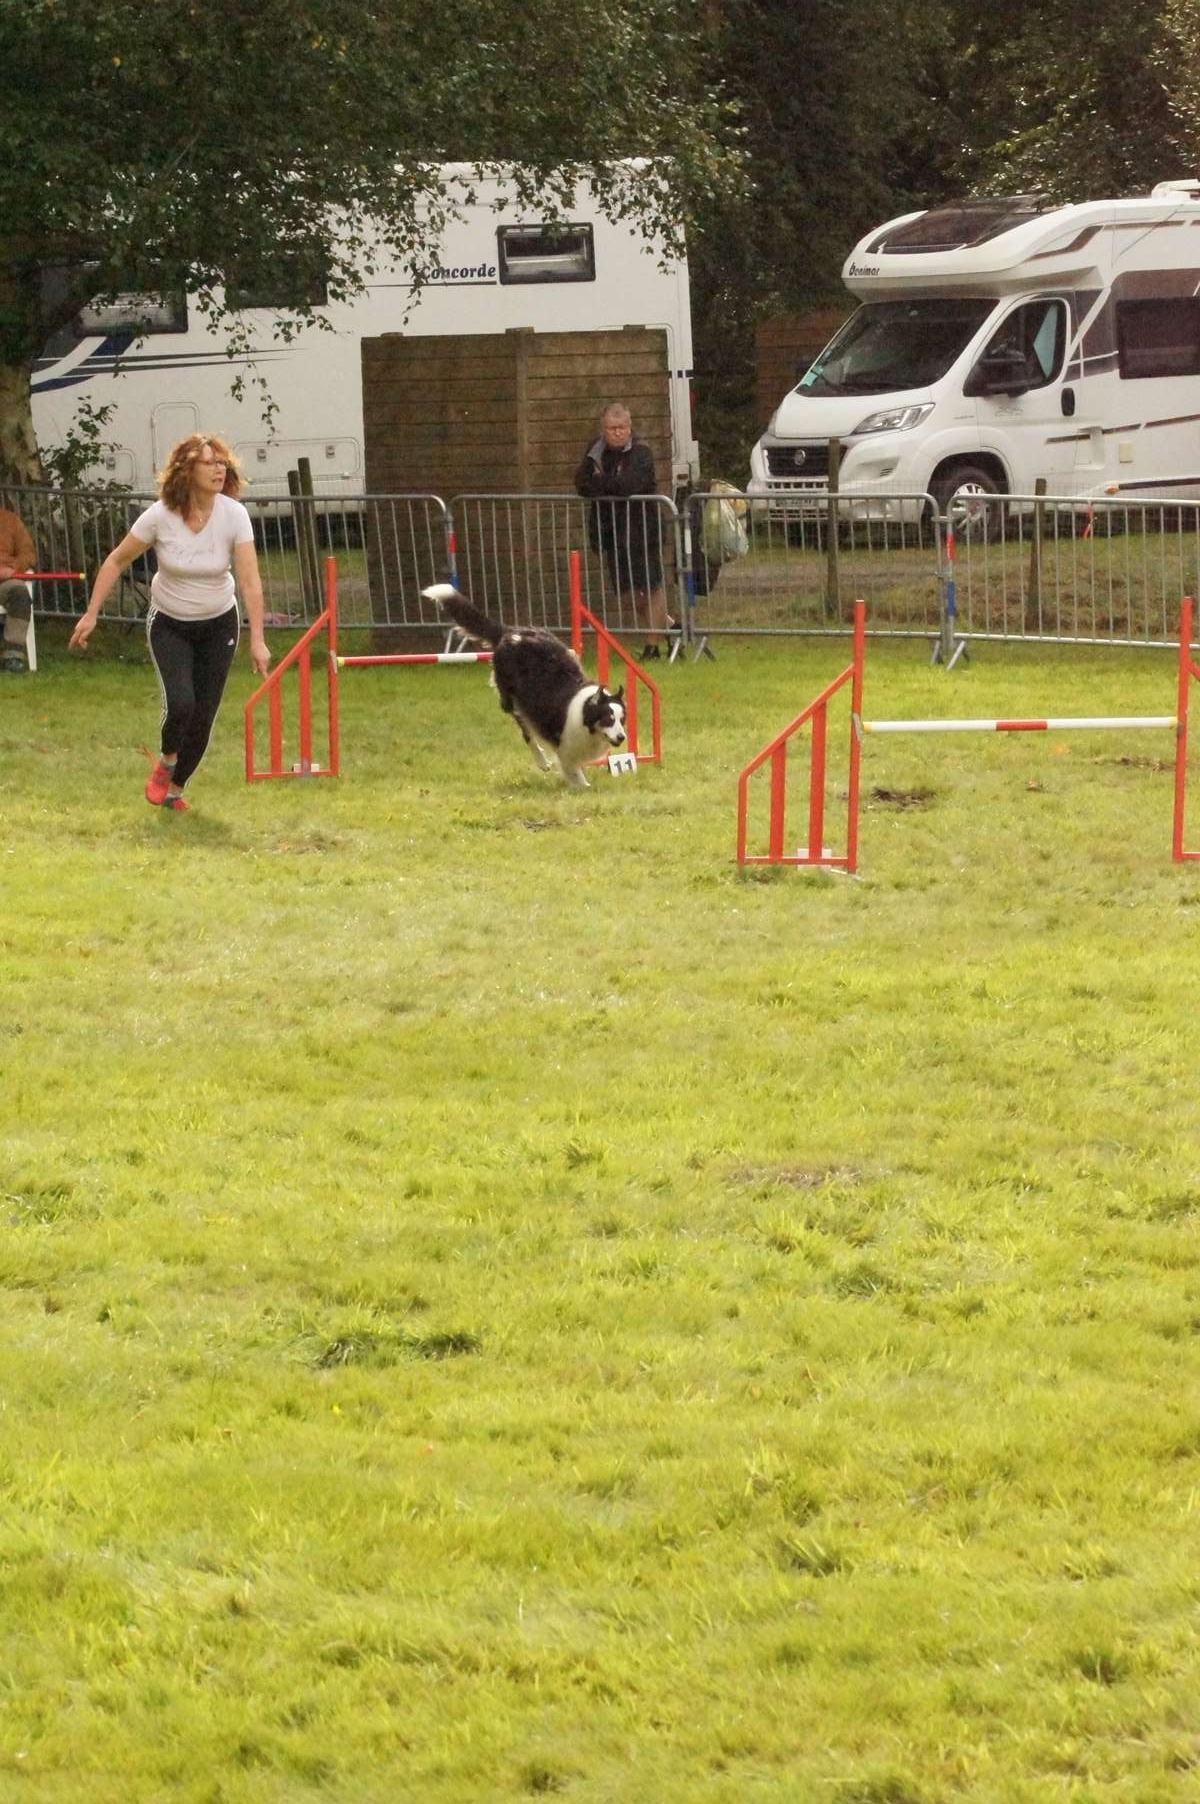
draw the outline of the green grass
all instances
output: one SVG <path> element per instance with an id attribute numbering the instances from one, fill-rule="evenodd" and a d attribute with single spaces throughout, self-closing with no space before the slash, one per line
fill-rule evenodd
<path id="1" fill-rule="evenodd" d="M 536 772 L 477 669 L 346 673 L 340 781 L 242 784 L 243 662 L 185 818 L 164 817 L 140 800 L 156 694 L 141 652 L 69 663 L 46 630 L 40 675 L 0 689 L 4 1134 L 0 1150 L 0 1798 L 50 1804 L 472 1803 L 559 1794 L 582 1804 L 775 1799 L 804 1804 L 1187 1804 L 1200 1785 L 1200 1257 L 1196 1071 L 1200 866 L 1170 864 L 1170 734 L 872 739 L 865 747 L 861 879 L 733 866 L 736 771 L 846 662 L 844 645 L 722 643 L 717 662 L 663 670 L 665 764 L 577 795 Z M 948 676 L 914 643 L 869 648 L 868 716 L 1172 713 L 1171 656 L 985 648 Z"/>

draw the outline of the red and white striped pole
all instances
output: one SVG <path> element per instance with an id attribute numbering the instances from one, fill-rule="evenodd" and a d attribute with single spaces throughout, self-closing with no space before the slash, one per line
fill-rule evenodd
<path id="1" fill-rule="evenodd" d="M 338 656 L 336 661 L 338 668 L 352 668 L 384 666 L 448 665 L 490 663 L 494 654 L 490 651 L 484 652 L 452 652 L 412 654 L 373 654 Z"/>
<path id="2" fill-rule="evenodd" d="M 25 582 L 58 580 L 69 581 L 86 581 L 86 573 L 77 571 L 25 571 L 23 572 L 14 572 L 11 577 L 5 579 Z"/>
<path id="3" fill-rule="evenodd" d="M 862 721 L 863 733 L 939 733 L 973 731 L 1016 732 L 1052 731 L 1078 729 L 1137 728 L 1159 728 L 1174 727 L 1177 723 L 1177 716 L 1150 716 L 1067 717 L 1036 719 L 993 719 Z"/>

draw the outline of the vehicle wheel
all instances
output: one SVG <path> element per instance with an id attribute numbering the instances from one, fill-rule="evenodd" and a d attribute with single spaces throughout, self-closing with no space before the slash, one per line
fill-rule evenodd
<path id="1" fill-rule="evenodd" d="M 1003 538 L 1004 512 L 987 498 L 1003 492 L 993 474 L 985 468 L 969 463 L 959 463 L 939 472 L 931 482 L 930 492 L 944 518 L 949 517 L 956 535 L 971 534 L 981 537 Z"/>

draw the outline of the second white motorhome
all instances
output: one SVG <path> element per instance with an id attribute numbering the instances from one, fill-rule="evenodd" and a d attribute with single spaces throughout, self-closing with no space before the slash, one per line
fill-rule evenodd
<path id="1" fill-rule="evenodd" d="M 632 223 L 604 217 L 586 183 L 578 186 L 566 219 L 542 219 L 519 206 L 500 181 L 455 164 L 443 170 L 449 187 L 461 191 L 460 214 L 442 236 L 438 269 L 417 295 L 409 271 L 392 264 L 370 277 L 363 293 L 346 302 L 327 304 L 320 276 L 302 281 L 317 318 L 286 345 L 273 332 L 277 312 L 295 295 L 246 289 L 230 299 L 248 321 L 253 349 L 232 359 L 189 295 L 122 295 L 87 308 L 47 345 L 33 372 L 32 393 L 34 428 L 42 445 L 64 442 L 81 401 L 112 408 L 102 436 L 112 442 L 97 476 L 147 493 L 172 444 L 195 429 L 217 430 L 232 443 L 258 495 L 287 494 L 287 472 L 307 457 L 320 495 L 357 496 L 364 488 L 361 339 L 388 332 L 422 335 L 498 333 L 514 327 L 565 333 L 640 325 L 665 330 L 672 420 L 671 470 L 678 485 L 699 474 L 690 395 L 692 348 L 687 260 L 668 257 Z M 276 410 L 269 430 L 263 423 L 261 396 L 251 380 L 239 400 L 231 395 L 231 381 L 239 374 L 264 376 Z"/>
<path id="2" fill-rule="evenodd" d="M 899 217 L 862 238 L 843 267 L 843 282 L 861 304 L 778 407 L 752 454 L 749 493 L 793 513 L 828 486 L 830 440 L 840 441 L 839 487 L 873 497 L 929 493 L 942 510 L 982 494 L 1032 495 L 1041 477 L 1050 496 L 1081 497 L 1113 492 L 1149 498 L 1200 498 L 1200 182 L 1161 182 L 1147 197 L 1053 205 L 1035 196 L 966 201 Z M 903 504 L 881 500 L 871 513 L 906 514 Z"/>

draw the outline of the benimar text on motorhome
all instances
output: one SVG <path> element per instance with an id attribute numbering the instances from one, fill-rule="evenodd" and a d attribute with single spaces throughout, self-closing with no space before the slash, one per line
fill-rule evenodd
<path id="1" fill-rule="evenodd" d="M 310 461 L 316 492 L 324 496 L 359 496 L 364 484 L 361 340 L 390 331 L 416 336 L 501 333 L 514 327 L 566 333 L 643 325 L 665 330 L 672 425 L 671 466 L 676 483 L 694 480 L 699 462 L 691 415 L 691 324 L 687 263 L 630 222 L 604 216 L 585 182 L 577 185 L 571 208 L 552 220 L 531 217 L 494 177 L 482 178 L 467 165 L 450 165 L 442 173 L 461 193 L 460 214 L 443 233 L 437 270 L 415 297 L 411 272 L 392 263 L 370 277 L 364 292 L 345 302 L 327 303 L 321 279 L 305 280 L 303 297 L 325 321 L 303 326 L 291 343 L 281 343 L 272 330 L 279 310 L 300 298 L 295 293 L 242 291 L 233 304 L 249 318 L 254 349 L 231 357 L 188 295 L 126 294 L 85 309 L 44 348 L 32 380 L 33 420 L 40 444 L 63 443 L 81 402 L 112 407 L 101 436 L 110 443 L 102 466 L 91 474 L 147 492 L 173 443 L 198 428 L 218 431 L 232 443 L 258 496 L 287 495 L 287 474 L 302 457 Z M 238 371 L 264 376 L 275 410 L 269 431 L 262 420 L 262 398 L 252 381 L 239 400 L 230 393 Z M 665 467 L 668 446 L 656 447 Z"/>
<path id="2" fill-rule="evenodd" d="M 1040 477 L 1050 496 L 1088 497 L 1110 492 L 1145 498 L 1200 498 L 1200 181 L 1160 182 L 1148 196 L 1056 206 L 1036 196 L 970 200 L 902 216 L 872 231 L 854 248 L 843 269 L 843 282 L 861 303 L 783 401 L 753 451 L 748 492 L 792 514 L 828 486 L 830 440 L 840 441 L 839 488 L 872 497 L 929 494 L 941 510 L 970 508 L 970 497 L 998 493 L 1031 496 Z M 873 499 L 864 509 L 880 517 L 911 517 L 916 504 Z"/>

